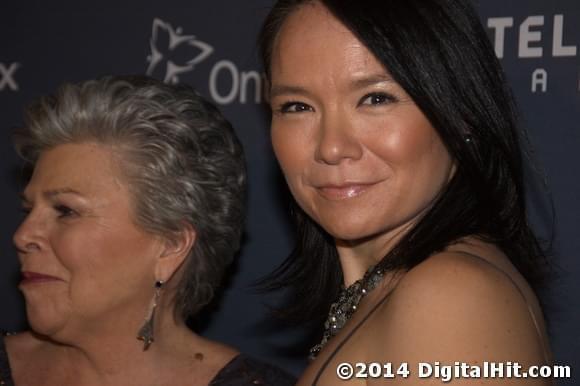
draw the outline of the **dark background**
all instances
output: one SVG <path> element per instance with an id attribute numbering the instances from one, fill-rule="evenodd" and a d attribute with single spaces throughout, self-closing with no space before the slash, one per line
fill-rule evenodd
<path id="1" fill-rule="evenodd" d="M 77 2 L 71 0 L 50 2 L 27 0 L 7 1 L 0 4 L 0 329 L 12 331 L 25 327 L 22 300 L 17 289 L 18 264 L 10 239 L 20 220 L 18 191 L 21 164 L 11 146 L 9 133 L 21 123 L 22 108 L 35 97 L 54 91 L 64 81 L 79 81 L 104 75 L 145 73 L 153 46 L 161 53 L 161 60 L 149 73 L 159 78 L 174 74 L 177 81 L 189 83 L 218 104 L 233 123 L 246 149 L 249 171 L 249 215 L 244 246 L 227 282 L 224 292 L 201 327 L 204 335 L 229 343 L 248 353 L 284 367 L 298 374 L 305 362 L 303 358 L 282 349 L 301 338 L 301 332 L 285 330 L 264 318 L 267 313 L 264 303 L 277 301 L 274 296 L 257 295 L 249 285 L 282 261 L 291 246 L 291 233 L 286 217 L 287 201 L 280 187 L 282 182 L 269 144 L 267 118 L 260 105 L 260 75 L 255 38 L 261 22 L 273 0 L 226 0 L 196 1 L 169 0 L 162 2 L 121 1 Z M 509 18 L 502 38 L 496 46 L 520 107 L 533 152 L 529 161 L 530 201 L 531 222 L 541 236 L 553 239 L 552 258 L 558 274 L 545 297 L 556 364 L 572 365 L 572 379 L 560 381 L 562 385 L 580 384 L 574 370 L 580 371 L 580 262 L 579 258 L 580 179 L 580 2 L 576 0 L 487 0 L 478 5 L 483 25 L 497 25 L 499 18 Z M 201 42 L 211 47 L 211 53 L 202 59 Z M 498 28 L 488 27 L 490 39 L 497 41 Z M 534 72 L 546 82 L 533 85 Z M 204 59 L 187 68 L 187 61 Z M 156 34 L 153 30 L 154 20 L 158 20 Z"/>

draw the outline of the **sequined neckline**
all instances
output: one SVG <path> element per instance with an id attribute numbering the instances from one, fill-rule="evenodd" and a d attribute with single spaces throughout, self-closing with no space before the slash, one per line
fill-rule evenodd
<path id="1" fill-rule="evenodd" d="M 357 310 L 360 302 L 367 294 L 377 287 L 384 275 L 382 270 L 376 266 L 372 266 L 367 271 L 363 277 L 347 287 L 342 286 L 336 301 L 331 305 L 328 316 L 324 324 L 324 332 L 321 342 L 310 349 L 309 359 L 313 361 L 330 339 L 338 333 Z"/>

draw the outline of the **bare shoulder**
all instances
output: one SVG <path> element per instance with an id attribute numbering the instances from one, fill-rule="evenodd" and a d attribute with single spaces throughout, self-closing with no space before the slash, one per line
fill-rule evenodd
<path id="1" fill-rule="evenodd" d="M 519 303 L 525 306 L 525 300 L 511 277 L 505 272 L 492 263 L 482 258 L 469 253 L 455 251 L 453 252 L 442 252 L 432 256 L 412 269 L 403 276 L 398 285 L 393 291 L 391 304 L 406 304 L 411 303 L 422 306 L 426 310 L 433 312 L 438 309 L 444 309 L 448 312 L 461 312 L 466 309 L 475 308 L 486 312 L 503 309 L 508 302 L 512 307 Z"/>
<path id="2" fill-rule="evenodd" d="M 375 330 L 382 337 L 373 349 L 373 356 L 413 362 L 434 360 L 455 362 L 514 361 L 531 364 L 540 364 L 544 362 L 543 347 L 526 300 L 512 278 L 505 272 L 486 260 L 465 252 L 442 252 L 429 258 L 405 274 L 373 321 Z"/>

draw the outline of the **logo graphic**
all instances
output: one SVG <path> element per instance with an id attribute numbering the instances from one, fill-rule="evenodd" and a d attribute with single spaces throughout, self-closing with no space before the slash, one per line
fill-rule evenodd
<path id="1" fill-rule="evenodd" d="M 152 33 L 150 41 L 151 53 L 147 59 L 149 63 L 146 73 L 152 76 L 160 67 L 163 72 L 163 81 L 167 83 L 178 83 L 181 74 L 193 71 L 195 66 L 206 59 L 215 50 L 210 45 L 197 39 L 194 35 L 184 35 L 181 27 L 175 28 L 170 24 L 162 20 L 155 18 L 153 22 Z"/>
<path id="2" fill-rule="evenodd" d="M 197 65 L 205 60 L 214 52 L 214 48 L 207 43 L 198 39 L 193 35 L 185 34 L 181 27 L 175 28 L 169 23 L 156 17 L 153 21 L 152 33 L 150 40 L 151 53 L 147 58 L 148 64 L 147 75 L 160 79 L 167 83 L 192 82 L 192 78 L 196 79 L 195 83 L 201 93 L 207 92 L 210 98 L 217 104 L 224 105 L 235 103 L 243 104 L 252 103 L 261 103 L 264 80 L 263 75 L 255 70 L 241 70 L 233 60 L 221 59 L 209 64 L 209 72 L 205 74 L 198 74 L 182 79 L 186 75 L 191 74 Z M 207 78 L 207 90 L 199 81 Z"/>
<path id="3" fill-rule="evenodd" d="M 0 63 L 0 92 L 7 88 L 13 91 L 18 91 L 19 87 L 14 77 L 15 71 L 20 67 L 20 63 L 15 62 L 8 65 L 3 64 L 5 63 Z"/>
<path id="4" fill-rule="evenodd" d="M 488 18 L 487 25 L 494 35 L 492 39 L 497 57 L 501 59 L 505 57 L 506 40 L 510 46 L 516 46 L 515 52 L 507 52 L 510 58 L 520 59 L 543 66 L 531 71 L 531 93 L 546 93 L 548 89 L 548 80 L 551 73 L 557 72 L 561 79 L 561 73 L 569 68 L 576 68 L 573 61 L 579 54 L 579 50 L 572 32 L 577 31 L 577 23 L 565 23 L 565 14 L 555 14 L 551 15 L 540 15 L 526 16 L 522 18 L 506 17 L 496 17 Z M 549 62 L 544 60 L 545 57 L 558 60 Z M 580 92 L 580 77 L 578 87 Z M 567 30 L 569 35 L 564 34 Z M 568 25 L 568 30 L 564 27 Z"/>

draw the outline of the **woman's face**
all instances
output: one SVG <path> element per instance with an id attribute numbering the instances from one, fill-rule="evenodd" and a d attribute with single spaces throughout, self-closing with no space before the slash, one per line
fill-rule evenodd
<path id="1" fill-rule="evenodd" d="M 318 2 L 305 4 L 290 15 L 284 23 L 274 44 L 271 65 L 271 105 L 273 112 L 271 135 L 274 149 L 292 194 L 304 211 L 336 239 L 351 241 L 391 235 L 411 224 L 426 210 L 449 180 L 454 168 L 452 159 L 433 127 L 416 105 L 365 46 Z"/>
<path id="2" fill-rule="evenodd" d="M 155 263 L 162 244 L 158 238 L 143 231 L 135 225 L 129 192 L 122 175 L 116 166 L 116 155 L 107 147 L 90 143 L 60 145 L 42 153 L 35 167 L 33 175 L 23 194 L 24 208 L 28 214 L 14 236 L 24 278 L 19 286 L 24 295 L 29 322 L 33 330 L 45 335 L 88 334 L 108 329 L 113 330 L 118 323 L 133 324 L 136 332 L 145 315 L 152 294 L 155 277 Z"/>

